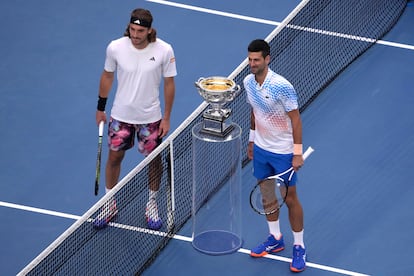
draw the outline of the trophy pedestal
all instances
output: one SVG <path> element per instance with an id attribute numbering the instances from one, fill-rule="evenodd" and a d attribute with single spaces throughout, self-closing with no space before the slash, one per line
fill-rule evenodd
<path id="1" fill-rule="evenodd" d="M 240 86 L 236 84 L 233 80 L 222 77 L 210 77 L 208 78 L 200 78 L 195 84 L 199 93 L 212 108 L 206 110 L 203 114 L 203 121 L 192 128 L 193 140 L 192 150 L 193 158 L 193 190 L 192 197 L 193 239 L 192 243 L 194 248 L 201 252 L 212 255 L 228 254 L 236 251 L 242 246 L 241 231 L 241 143 L 241 127 L 233 123 L 229 118 L 231 110 L 222 106 L 230 102 L 236 97 L 240 90 Z"/>
<path id="2" fill-rule="evenodd" d="M 205 121 L 194 126 L 192 130 L 193 140 L 192 148 L 193 178 L 192 201 L 192 222 L 193 238 L 192 245 L 197 250 L 203 253 L 211 255 L 220 255 L 232 253 L 240 249 L 242 245 L 241 230 L 241 219 L 242 215 L 241 210 L 241 127 L 233 123 L 227 128 L 227 135 L 223 136 L 217 135 L 213 135 L 204 128 Z"/>
<path id="3" fill-rule="evenodd" d="M 203 120 L 202 127 L 200 131 L 205 134 L 209 134 L 215 136 L 221 137 L 225 137 L 230 134 L 230 132 L 234 129 L 234 125 L 228 117 L 224 117 L 208 115 L 209 114 L 203 114 Z"/>

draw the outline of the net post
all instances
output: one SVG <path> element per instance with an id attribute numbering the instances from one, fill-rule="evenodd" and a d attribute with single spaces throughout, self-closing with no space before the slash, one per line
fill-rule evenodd
<path id="1" fill-rule="evenodd" d="M 169 180 L 167 192 L 167 227 L 168 233 L 173 233 L 174 228 L 174 224 L 175 202 L 175 193 L 174 184 L 175 180 L 174 173 L 174 143 L 172 139 L 169 143 L 170 148 L 168 160 L 168 170 Z"/>

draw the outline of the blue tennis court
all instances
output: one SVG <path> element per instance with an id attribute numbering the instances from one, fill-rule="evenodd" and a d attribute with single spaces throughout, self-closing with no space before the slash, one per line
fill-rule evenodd
<path id="1" fill-rule="evenodd" d="M 213 75 L 228 76 L 245 59 L 247 44 L 253 39 L 266 37 L 302 1 L 241 1 L 236 5 L 221 1 L 126 1 L 118 2 L 107 0 L 98 2 L 60 1 L 26 2 L 28 1 L 5 1 L 0 4 L 3 62 L 0 68 L 2 79 L 0 86 L 2 95 L 0 123 L 4 139 L 0 146 L 0 183 L 1 252 L 0 275 L 14 275 L 18 273 L 96 203 L 103 195 L 103 178 L 99 197 L 93 196 L 97 135 L 94 116 L 99 77 L 103 67 L 105 48 L 109 41 L 122 35 L 131 10 L 139 6 L 152 11 L 159 37 L 173 44 L 177 60 L 176 97 L 172 118 L 172 129 L 176 129 L 203 102 L 193 84 L 198 78 Z M 302 170 L 299 194 L 305 210 L 305 242 L 308 252 L 308 265 L 304 275 L 407 275 L 414 267 L 414 257 L 407 248 L 414 240 L 410 230 L 414 225 L 412 176 L 410 158 L 414 153 L 414 96 L 412 92 L 414 53 L 414 35 L 411 27 L 414 22 L 414 4 L 409 0 L 404 12 L 389 33 L 359 57 L 326 87 L 302 114 L 305 145 L 310 145 L 316 150 Z M 288 266 L 291 250 L 257 260 L 248 256 L 248 250 L 264 240 L 267 235 L 267 226 L 263 217 L 256 215 L 248 205 L 248 193 L 254 181 L 249 163 L 242 171 L 242 249 L 232 254 L 212 256 L 195 251 L 191 244 L 191 220 L 184 225 L 143 274 L 148 275 L 210 275 L 216 273 L 223 275 L 254 275 L 271 272 L 281 275 L 291 275 Z M 121 175 L 127 175 L 143 158 L 132 149 L 127 154 Z M 281 218 L 287 244 L 292 242 L 286 211 Z M 213 207 L 220 208 L 220 202 L 212 200 Z M 105 146 L 102 160 L 106 162 L 107 150 Z"/>

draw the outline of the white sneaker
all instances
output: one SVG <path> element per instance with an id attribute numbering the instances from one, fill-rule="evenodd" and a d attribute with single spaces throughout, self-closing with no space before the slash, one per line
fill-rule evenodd
<path id="1" fill-rule="evenodd" d="M 145 215 L 146 217 L 148 228 L 152 229 L 153 230 L 158 230 L 161 228 L 162 224 L 162 220 L 159 218 L 157 204 L 155 200 L 152 199 L 147 202 Z"/>

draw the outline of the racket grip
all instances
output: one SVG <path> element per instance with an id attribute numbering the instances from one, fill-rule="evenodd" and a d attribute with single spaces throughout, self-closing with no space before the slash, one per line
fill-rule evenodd
<path id="1" fill-rule="evenodd" d="M 102 137 L 103 136 L 104 126 L 104 121 L 101 121 L 99 124 L 99 137 Z"/>
<path id="2" fill-rule="evenodd" d="M 305 151 L 303 155 L 303 159 L 306 160 L 309 155 L 314 152 L 314 149 L 312 147 L 308 147 L 306 151 Z"/>

